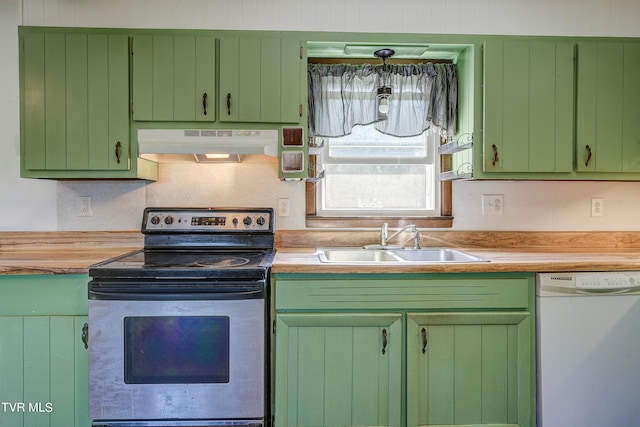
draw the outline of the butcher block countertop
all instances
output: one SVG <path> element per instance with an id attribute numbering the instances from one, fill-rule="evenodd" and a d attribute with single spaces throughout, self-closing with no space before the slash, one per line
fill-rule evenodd
<path id="1" fill-rule="evenodd" d="M 140 232 L 132 231 L 130 232 L 10 232 L 0 233 L 0 275 L 37 274 L 86 274 L 90 265 L 143 247 L 143 238 Z"/>
<path id="2" fill-rule="evenodd" d="M 640 270 L 640 232 L 489 232 L 421 231 L 421 247 L 445 247 L 454 248 L 482 258 L 488 262 L 435 264 L 401 263 L 344 264 L 320 262 L 316 248 L 337 247 L 356 247 L 377 242 L 380 232 L 348 232 L 307 231 L 303 232 L 283 231 L 278 236 L 278 251 L 274 260 L 273 273 L 444 273 L 533 272 Z M 311 248 L 309 242 L 315 244 Z"/>
<path id="3" fill-rule="evenodd" d="M 450 273 L 588 271 L 640 270 L 640 232 L 476 232 L 454 231 L 422 231 L 421 247 L 449 247 L 461 250 L 488 260 L 480 263 L 424 264 L 406 263 L 351 264 L 321 263 L 316 253 L 317 247 L 355 247 L 377 242 L 378 231 L 334 231 L 287 230 L 276 232 L 277 251 L 272 271 L 278 273 Z M 86 274 L 90 265 L 143 247 L 143 237 L 139 231 L 105 232 L 0 232 L 0 275 L 35 274 Z"/>

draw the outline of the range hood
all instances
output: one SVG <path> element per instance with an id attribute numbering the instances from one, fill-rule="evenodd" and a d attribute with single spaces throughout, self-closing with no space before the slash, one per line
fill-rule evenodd
<path id="1" fill-rule="evenodd" d="M 187 154 L 194 155 L 217 154 L 262 154 L 277 157 L 278 153 L 278 131 L 269 129 L 251 130 L 188 129 L 140 129 L 137 131 L 138 137 L 138 152 L 141 157 L 146 154 Z"/>

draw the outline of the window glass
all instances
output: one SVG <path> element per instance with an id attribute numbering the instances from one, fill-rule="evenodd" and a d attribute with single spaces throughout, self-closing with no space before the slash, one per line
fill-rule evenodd
<path id="1" fill-rule="evenodd" d="M 401 138 L 390 136 L 377 131 L 372 125 L 354 127 L 351 134 L 340 138 L 327 138 L 323 140 L 324 147 L 319 157 L 320 167 L 324 169 L 324 178 L 317 186 L 317 214 L 321 216 L 379 216 L 383 215 L 400 216 L 416 215 L 425 216 L 438 215 L 436 208 L 439 204 L 437 178 L 438 163 L 435 148 L 439 133 L 434 130 L 417 136 Z"/>

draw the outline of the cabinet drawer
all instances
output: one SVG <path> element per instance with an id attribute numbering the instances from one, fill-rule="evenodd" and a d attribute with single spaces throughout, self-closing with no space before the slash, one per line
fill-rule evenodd
<path id="1" fill-rule="evenodd" d="M 350 279 L 277 279 L 275 283 L 275 307 L 277 311 L 315 310 L 390 309 L 466 309 L 527 308 L 529 304 L 529 279 L 524 278 L 495 278 L 479 279 L 457 278 L 423 279 L 424 278 Z"/>

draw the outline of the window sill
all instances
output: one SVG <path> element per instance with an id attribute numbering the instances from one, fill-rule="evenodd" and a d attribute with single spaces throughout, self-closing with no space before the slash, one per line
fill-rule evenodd
<path id="1" fill-rule="evenodd" d="M 358 218 L 354 217 L 320 217 L 313 215 L 307 215 L 306 220 L 306 227 L 311 228 L 379 228 L 386 221 L 391 228 L 398 228 L 413 224 L 420 228 L 451 228 L 453 224 L 453 216 L 427 217 L 362 217 Z"/>

